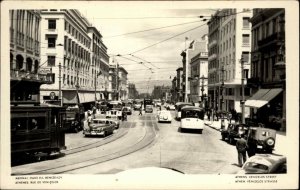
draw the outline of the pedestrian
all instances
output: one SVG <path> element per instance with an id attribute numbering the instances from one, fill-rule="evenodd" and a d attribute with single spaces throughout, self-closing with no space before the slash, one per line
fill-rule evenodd
<path id="1" fill-rule="evenodd" d="M 139 110 L 139 115 L 142 115 L 142 105 Z"/>
<path id="2" fill-rule="evenodd" d="M 87 124 L 88 122 L 88 127 L 91 128 L 92 118 L 93 120 L 91 113 L 88 113 Z"/>
<path id="3" fill-rule="evenodd" d="M 211 115 L 210 108 L 207 112 L 208 119 L 210 122 L 210 117 Z"/>
<path id="4" fill-rule="evenodd" d="M 248 147 L 247 142 L 244 137 L 244 134 L 241 134 L 240 137 L 242 137 L 238 140 L 237 140 L 236 144 L 236 148 L 238 153 L 238 158 L 239 166 L 242 167 L 245 162 L 246 162 L 247 158 L 246 152 Z"/>

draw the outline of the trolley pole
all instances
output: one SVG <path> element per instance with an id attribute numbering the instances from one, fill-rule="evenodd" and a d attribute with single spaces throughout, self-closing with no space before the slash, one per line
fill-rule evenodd
<path id="1" fill-rule="evenodd" d="M 242 123 L 245 123 L 245 103 L 244 88 L 244 79 L 245 81 L 244 74 L 244 63 L 243 56 L 242 54 L 241 61 L 241 77 L 242 75 L 241 79 L 242 93 L 242 99 L 240 103 L 241 103 L 242 111 Z"/>

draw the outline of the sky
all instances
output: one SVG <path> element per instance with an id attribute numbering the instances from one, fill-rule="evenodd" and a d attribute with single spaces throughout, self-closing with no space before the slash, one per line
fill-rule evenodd
<path id="1" fill-rule="evenodd" d="M 207 22 L 209 19 L 209 17 L 198 18 L 200 15 L 205 16 L 211 16 L 217 10 L 213 9 L 196 9 L 192 7 L 186 8 L 181 8 L 173 5 L 161 6 L 151 3 L 150 6 L 135 4 L 121 5 L 113 3 L 103 5 L 91 6 L 78 9 L 88 20 L 88 21 L 99 30 L 103 37 L 103 43 L 107 46 L 109 56 L 114 57 L 116 61 L 128 71 L 128 81 L 135 84 L 137 89 L 141 93 L 151 93 L 154 85 L 171 85 L 171 81 L 176 74 L 176 69 L 182 66 L 182 58 L 180 54 L 192 40 L 199 39 L 208 32 Z M 206 18 L 207 21 L 202 20 Z"/>

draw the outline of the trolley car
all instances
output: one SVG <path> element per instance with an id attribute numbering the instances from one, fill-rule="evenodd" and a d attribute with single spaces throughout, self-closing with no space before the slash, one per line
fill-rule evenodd
<path id="1" fill-rule="evenodd" d="M 54 106 L 41 105 L 39 106 L 11 106 L 11 155 L 12 163 L 24 158 L 24 156 L 28 157 L 45 155 L 49 156 L 58 154 L 62 150 L 66 149 L 65 142 L 65 130 L 64 125 L 66 117 L 66 111 L 64 107 Z"/>

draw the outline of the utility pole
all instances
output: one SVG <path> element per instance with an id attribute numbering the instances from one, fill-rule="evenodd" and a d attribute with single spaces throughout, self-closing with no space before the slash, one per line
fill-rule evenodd
<path id="1" fill-rule="evenodd" d="M 242 99 L 240 103 L 241 103 L 242 111 L 242 123 L 245 123 L 245 104 L 244 89 L 244 79 L 245 81 L 244 74 L 244 63 L 243 56 L 242 54 L 241 61 L 241 77 L 242 75 L 241 79 L 242 93 Z"/>

